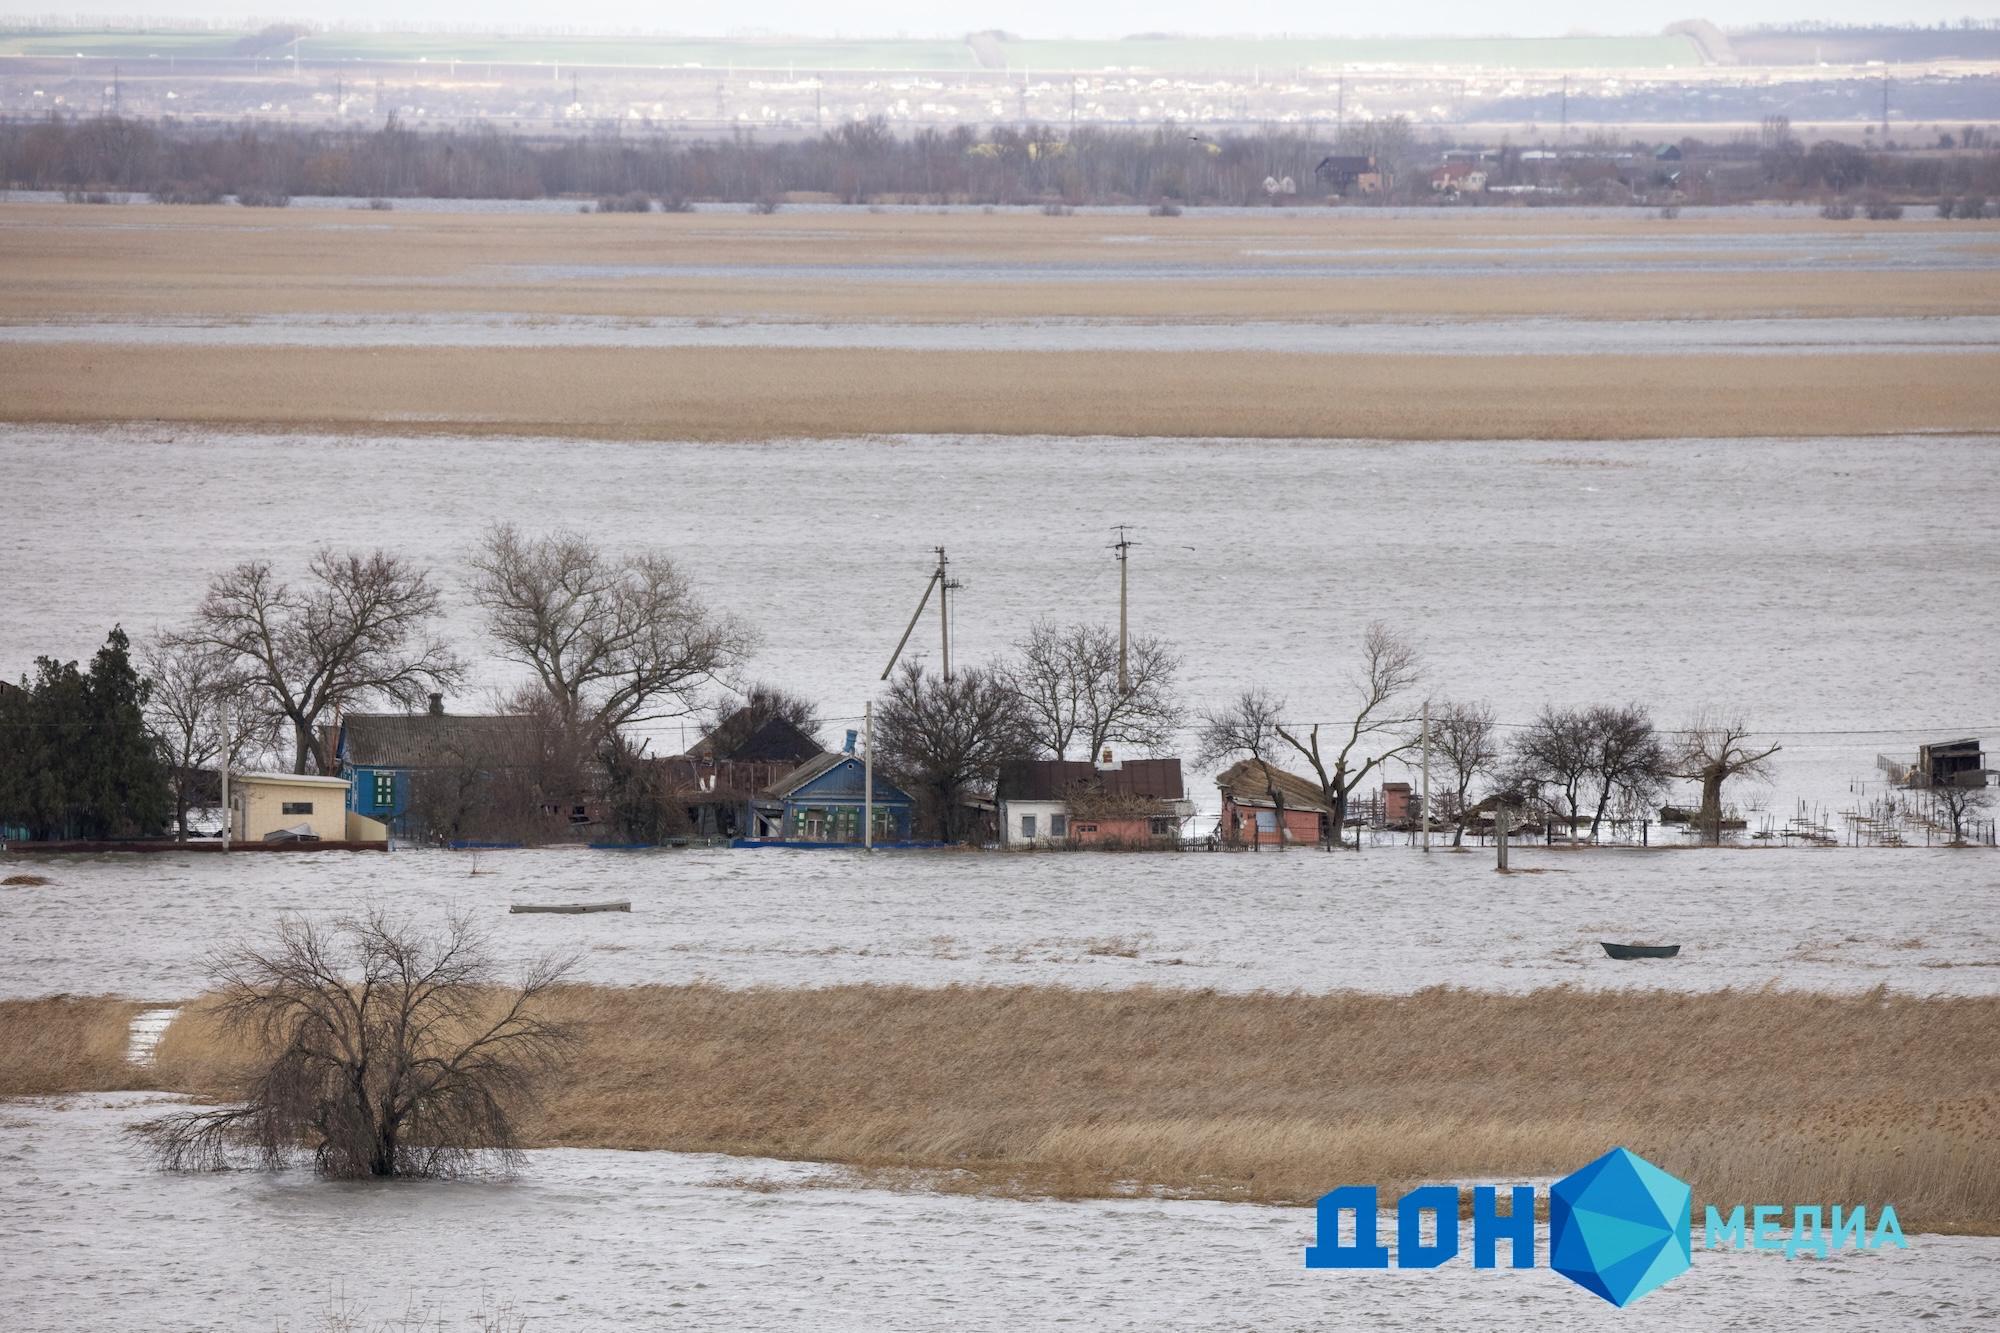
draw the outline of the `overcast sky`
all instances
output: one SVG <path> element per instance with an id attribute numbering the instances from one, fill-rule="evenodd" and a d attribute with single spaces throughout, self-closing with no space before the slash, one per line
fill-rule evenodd
<path id="1" fill-rule="evenodd" d="M 1747 0 L 1703 10 L 1671 0 L 1637 0 L 1631 3 L 1587 3 L 1582 0 L 1435 0 L 1413 5 L 1330 5 L 1320 0 L 1261 0 L 1249 5 L 1206 0 L 875 0 L 733 0 L 728 4 L 646 5 L 624 0 L 325 0 L 309 5 L 267 1 L 253 8 L 226 0 L 72 0 L 41 5 L 0 0 L 0 11 L 231 18 L 252 13 L 393 25 L 444 23 L 486 26 L 604 27 L 721 36 L 759 29 L 799 35 L 955 35 L 992 26 L 1029 36 L 1121 36 L 1132 32 L 1374 34 L 1480 34 L 1551 35 L 1572 32 L 1650 33 L 1679 18 L 1705 17 L 1725 27 L 1811 18 L 1840 22 L 1935 22 L 1992 9 L 1958 0 Z"/>

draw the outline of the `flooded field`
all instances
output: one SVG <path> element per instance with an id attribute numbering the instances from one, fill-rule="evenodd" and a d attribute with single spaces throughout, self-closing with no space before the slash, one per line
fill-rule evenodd
<path id="1" fill-rule="evenodd" d="M 1443 985 L 1517 991 L 1546 986 L 1865 990 L 1880 986 L 1911 994 L 2000 994 L 2000 857 L 1968 850 L 1514 851 L 1515 876 L 1495 875 L 1490 848 L 1465 854 L 1386 848 L 1356 856 L 1310 852 L 1160 856 L 705 850 L 645 853 L 578 850 L 237 855 L 172 854 L 53 859 L 34 865 L 53 885 L 0 889 L 0 996 L 111 992 L 148 1000 L 183 1000 L 204 988 L 204 958 L 219 943 L 265 938 L 282 916 L 335 917 L 383 905 L 428 925 L 463 910 L 490 927 L 508 960 L 579 949 L 582 979 L 618 984 L 707 980 L 728 986 L 879 982 L 1402 992 Z M 630 899 L 632 913 L 573 916 L 508 915 L 507 904 Z M 1682 956 L 1669 962 L 1612 962 L 1599 940 L 1681 942 Z"/>
<path id="2" fill-rule="evenodd" d="M 1303 1270 L 1301 1252 L 1313 1240 L 1310 1210 L 1153 1200 L 1059 1203 L 855 1190 L 827 1168 L 754 1159 L 572 1150 L 537 1151 L 514 1181 L 330 1186 L 299 1174 L 164 1176 L 147 1169 L 120 1130 L 159 1106 L 118 1096 L 0 1105 L 0 1141 L 16 1188 L 0 1194 L 0 1241 L 10 1258 L 11 1329 L 312 1328 L 331 1304 L 380 1322 L 417 1309 L 454 1326 L 478 1309 L 511 1309 L 535 1328 L 588 1329 L 643 1326 L 996 1329 L 1073 1322 L 1101 1328 L 1265 1328 L 1348 1325 L 1400 1329 L 1502 1324 L 1559 1329 L 1604 1327 L 1609 1307 L 1546 1268 L 1475 1270 L 1465 1258 L 1439 1269 L 1365 1273 Z M 1691 1270 L 1615 1317 L 1620 1327 L 1647 1330 L 1730 1325 L 1801 1331 L 1849 1321 L 1856 1327 L 1976 1327 L 2000 1317 L 2000 1240 L 1915 1235 L 1907 1249 L 1788 1261 L 1775 1252 L 1699 1251 Z"/>
<path id="3" fill-rule="evenodd" d="M 468 546 L 488 522 L 582 527 L 608 544 L 653 543 L 684 563 L 709 595 L 758 626 L 765 642 L 750 671 L 819 699 L 834 739 L 857 720 L 942 542 L 967 586 L 954 602 L 959 655 L 968 662 L 1000 655 L 1038 618 L 1109 620 L 1117 613 L 1117 568 L 1105 546 L 1112 522 L 1136 524 L 1131 623 L 1181 647 L 1190 701 L 1214 705 L 1254 682 L 1285 696 L 1293 720 L 1336 719 L 1361 628 L 1378 616 L 1408 629 L 1427 649 L 1439 695 L 1487 699 L 1505 723 L 1527 722 L 1542 704 L 1640 699 L 1669 727 L 1707 703 L 1733 708 L 1784 744 L 1775 784 L 1732 791 L 1754 822 L 1789 820 L 1801 799 L 1825 817 L 1873 794 L 1878 754 L 1911 754 L 1919 740 L 1994 730 L 2000 612 L 1990 595 L 2000 502 L 1985 486 L 1992 438 L 1546 444 L 900 438 L 762 445 L 302 438 L 196 431 L 0 429 L 0 465 L 15 501 L 0 547 L 12 593 L 0 630 L 0 663 L 11 677 L 42 653 L 87 657 L 114 621 L 140 636 L 187 616 L 213 570 L 254 557 L 299 569 L 318 544 L 394 547 L 458 586 Z M 477 667 L 466 705 L 514 679 L 486 656 L 476 615 L 454 595 L 448 630 Z M 692 737 L 673 723 L 653 732 L 654 748 L 677 754 Z M 300 497 L 299 459 L 340 482 Z M 1189 774 L 1195 799 L 1215 809 L 1206 774 Z M 941 513 L 938 493 L 964 497 Z"/>

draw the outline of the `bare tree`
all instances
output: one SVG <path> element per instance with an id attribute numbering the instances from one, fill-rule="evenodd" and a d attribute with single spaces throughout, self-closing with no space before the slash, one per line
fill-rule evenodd
<path id="1" fill-rule="evenodd" d="M 1286 702 L 1260 686 L 1246 689 L 1221 710 L 1203 710 L 1197 735 L 1196 764 L 1206 767 L 1241 754 L 1254 761 L 1265 782 L 1267 796 L 1272 801 L 1280 848 L 1284 845 L 1286 809 L 1284 791 L 1276 780 L 1276 769 L 1269 757 L 1280 741 L 1278 727 Z"/>
<path id="2" fill-rule="evenodd" d="M 1510 784 L 1529 796 L 1552 787 L 1564 798 L 1560 806 L 1551 796 L 1542 800 L 1551 818 L 1558 813 L 1566 813 L 1571 837 L 1579 820 L 1582 789 L 1592 770 L 1594 754 L 1591 723 L 1586 711 L 1544 705 L 1537 717 L 1520 735 L 1515 747 Z"/>
<path id="3" fill-rule="evenodd" d="M 543 1078 L 559 1068 L 575 1039 L 572 1030 L 545 1015 L 546 1001 L 573 963 L 549 957 L 530 965 L 517 983 L 501 989 L 486 938 L 466 917 L 454 917 L 439 934 L 419 932 L 378 912 L 328 927 L 294 919 L 281 923 L 275 948 L 238 947 L 211 960 L 218 1020 L 260 1052 L 229 1107 L 172 1114 L 136 1128 L 166 1169 L 224 1169 L 244 1150 L 266 1168 L 278 1168 L 307 1151 L 321 1174 L 336 1178 L 454 1175 L 477 1166 L 483 1154 L 507 1167 L 519 1162 L 516 1115 Z"/>
<path id="4" fill-rule="evenodd" d="M 608 557 L 592 539 L 571 531 L 531 539 L 505 523 L 489 530 L 471 556 L 470 595 L 483 608 L 501 656 L 531 668 L 570 726 L 590 736 L 597 747 L 611 742 L 623 726 L 692 714 L 700 707 L 696 692 L 742 662 L 756 646 L 751 629 L 708 608 L 676 565 L 664 555 L 644 551 Z"/>
<path id="5" fill-rule="evenodd" d="M 948 842 L 962 836 L 965 823 L 961 807 L 965 794 L 987 789 L 1001 762 L 1031 756 L 1035 745 L 1020 699 L 1000 672 L 988 666 L 956 671 L 949 681 L 926 672 L 918 662 L 906 662 L 893 678 L 876 716 L 876 742 L 884 769 L 924 801 L 931 826 Z"/>
<path id="6" fill-rule="evenodd" d="M 1443 758 L 1452 786 L 1448 794 L 1454 820 L 1453 847 L 1461 847 L 1473 783 L 1483 774 L 1491 773 L 1501 756 L 1495 720 L 1490 705 L 1484 702 L 1446 701 L 1431 708 L 1431 745 Z"/>
<path id="7" fill-rule="evenodd" d="M 1647 708 L 1635 703 L 1621 706 L 1602 705 L 1591 708 L 1586 715 L 1590 745 L 1589 774 L 1599 785 L 1599 796 L 1589 828 L 1594 841 L 1614 796 L 1620 797 L 1628 807 L 1638 807 L 1660 791 L 1671 771 L 1670 755 L 1653 727 Z"/>
<path id="8" fill-rule="evenodd" d="M 1276 733 L 1308 762 L 1318 779 L 1325 799 L 1333 808 L 1332 837 L 1344 843 L 1344 825 L 1350 796 L 1375 767 L 1419 744 L 1419 737 L 1412 731 L 1407 698 L 1423 676 L 1422 657 L 1414 645 L 1380 622 L 1371 623 L 1363 633 L 1361 668 L 1354 680 L 1355 699 L 1353 716 L 1329 737 L 1327 750 L 1322 751 L 1320 723 L 1314 722 L 1304 735 L 1279 723 Z"/>
<path id="9" fill-rule="evenodd" d="M 428 692 L 450 688 L 463 678 L 462 663 L 433 631 L 442 600 L 426 572 L 385 551 L 337 553 L 322 547 L 309 562 L 310 581 L 297 588 L 280 580 L 266 561 L 246 562 L 212 578 L 189 635 L 192 642 L 220 651 L 253 686 L 259 701 L 294 732 L 294 772 L 305 773 L 310 761 L 322 772 L 332 772 L 335 760 L 317 729 L 321 718 L 381 698 L 410 709 L 422 705 Z"/>
<path id="10" fill-rule="evenodd" d="M 1989 808 L 1994 800 L 1982 777 L 1975 786 L 1952 781 L 1941 782 L 1928 789 L 1934 811 L 1950 821 L 1953 846 L 1965 844 L 1965 823 L 1968 818 Z"/>
<path id="11" fill-rule="evenodd" d="M 704 738 L 715 756 L 730 756 L 761 728 L 774 719 L 786 721 L 815 742 L 823 725 L 817 704 L 807 697 L 768 683 L 756 682 L 744 688 L 740 694 L 720 693 L 708 706 Z"/>
<path id="12" fill-rule="evenodd" d="M 1707 707 L 1699 711 L 1681 736 L 1674 757 L 1675 776 L 1700 783 L 1701 797 L 1696 821 L 1705 841 L 1715 846 L 1720 844 L 1723 785 L 1733 779 L 1767 780 L 1770 774 L 1769 759 L 1783 747 L 1775 744 L 1760 749 L 1747 743 L 1750 735 L 1741 719 Z"/>
<path id="13" fill-rule="evenodd" d="M 1081 742 L 1088 756 L 1097 756 L 1111 742 L 1137 746 L 1151 753 L 1163 748 L 1181 726 L 1187 714 L 1174 689 L 1181 659 L 1171 647 L 1154 636 L 1138 636 L 1128 642 L 1126 681 L 1121 689 L 1117 634 L 1107 627 L 1080 623 L 1064 626 L 1038 621 L 1017 648 L 1020 659 L 1007 667 L 1008 679 L 1021 697 L 1038 746 L 1055 759 L 1066 759 L 1071 748 Z"/>
<path id="14" fill-rule="evenodd" d="M 150 642 L 141 658 L 141 670 L 153 683 L 145 707 L 146 720 L 167 755 L 178 839 L 187 840 L 189 810 L 220 782 L 210 782 L 226 745 L 221 713 L 226 707 L 231 715 L 227 732 L 228 764 L 235 769 L 276 746 L 280 719 L 260 705 L 253 685 L 229 655 L 189 634 L 167 633 Z"/>

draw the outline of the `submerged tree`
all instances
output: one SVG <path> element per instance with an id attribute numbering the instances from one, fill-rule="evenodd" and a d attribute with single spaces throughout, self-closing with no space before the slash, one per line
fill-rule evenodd
<path id="1" fill-rule="evenodd" d="M 1111 742 L 1135 746 L 1152 753 L 1164 747 L 1183 722 L 1186 713 L 1176 694 L 1175 682 L 1181 663 L 1178 653 L 1158 637 L 1142 635 L 1129 640 L 1124 681 L 1120 679 L 1118 638 L 1109 627 L 1081 623 L 1064 626 L 1038 621 L 1017 648 L 1020 657 L 1007 667 L 1008 678 L 1023 701 L 1036 743 L 1050 758 L 1065 759 L 1078 745 L 1093 759 Z"/>
<path id="2" fill-rule="evenodd" d="M 1934 812 L 1949 822 L 1951 828 L 1952 846 L 1962 846 L 1966 843 L 1965 830 L 1966 821 L 1988 809 L 1993 803 L 1992 791 L 1985 785 L 1983 775 L 1975 786 L 1949 781 L 1934 785 L 1929 792 Z"/>
<path id="3" fill-rule="evenodd" d="M 573 962 L 549 957 L 532 964 L 515 984 L 502 987 L 485 936 L 465 917 L 453 917 L 439 933 L 421 932 L 380 912 L 326 926 L 295 919 L 283 921 L 273 948 L 239 947 L 212 960 L 218 1022 L 258 1052 L 228 1107 L 171 1114 L 136 1127 L 160 1164 L 167 1169 L 226 1169 L 242 1155 L 273 1169 L 307 1153 L 323 1176 L 345 1178 L 459 1175 L 487 1160 L 508 1168 L 519 1162 L 518 1113 L 545 1078 L 560 1069 L 575 1039 L 571 1029 L 547 1016 L 548 998 Z"/>
<path id="4" fill-rule="evenodd" d="M 213 792 L 219 800 L 219 767 L 226 749 L 229 766 L 237 768 L 276 745 L 280 719 L 260 705 L 253 685 L 227 653 L 186 634 L 166 634 L 148 645 L 141 659 L 151 687 L 144 714 L 166 757 L 177 837 L 187 840 L 189 810 Z"/>
<path id="5" fill-rule="evenodd" d="M 875 741 L 884 768 L 922 802 L 924 816 L 932 829 L 948 842 L 964 836 L 964 797 L 985 790 L 1002 762 L 1030 757 L 1035 746 L 1018 695 L 998 672 L 988 666 L 956 671 L 950 680 L 926 672 L 918 662 L 906 662 L 894 676 L 876 715 Z"/>
<path id="6" fill-rule="evenodd" d="M 1662 790 L 1672 767 L 1668 751 L 1653 727 L 1647 708 L 1637 704 L 1599 705 L 1586 713 L 1589 741 L 1588 773 L 1599 785 L 1599 795 L 1589 829 L 1594 840 L 1615 796 L 1627 808 L 1639 807 Z"/>
<path id="7" fill-rule="evenodd" d="M 311 558 L 308 580 L 296 586 L 280 580 L 269 562 L 248 561 L 212 578 L 189 635 L 196 643 L 220 651 L 255 687 L 260 703 L 292 728 L 295 772 L 331 772 L 335 764 L 329 743 L 318 731 L 321 720 L 379 698 L 413 709 L 423 704 L 429 691 L 452 688 L 463 676 L 461 663 L 433 630 L 441 609 L 441 596 L 427 572 L 386 551 L 339 553 L 323 547 Z"/>
<path id="8" fill-rule="evenodd" d="M 711 609 L 698 596 L 691 582 L 667 556 L 647 551 L 611 557 L 585 535 L 568 531 L 533 538 L 504 523 L 489 530 L 471 556 L 470 596 L 482 608 L 502 657 L 530 668 L 571 729 L 588 737 L 594 749 L 613 742 L 621 726 L 692 714 L 700 707 L 696 693 L 745 660 L 757 639 L 748 627 Z"/>
<path id="9" fill-rule="evenodd" d="M 1461 846 L 1473 783 L 1500 761 L 1496 724 L 1490 705 L 1483 702 L 1446 701 L 1432 706 L 1430 723 L 1431 745 L 1442 757 L 1451 787 L 1448 793 L 1454 825 L 1453 847 Z"/>
<path id="10" fill-rule="evenodd" d="M 1579 820 L 1583 786 L 1591 772 L 1594 755 L 1591 724 L 1587 711 L 1544 705 L 1533 722 L 1524 729 L 1516 741 L 1508 784 L 1541 805 L 1552 820 L 1557 813 L 1565 815 L 1572 838 Z"/>
<path id="11" fill-rule="evenodd" d="M 1374 768 L 1419 744 L 1406 699 L 1423 676 L 1423 663 L 1416 646 L 1380 622 L 1370 623 L 1363 635 L 1361 668 L 1355 679 L 1352 717 L 1340 723 L 1323 751 L 1319 722 L 1306 729 L 1276 725 L 1277 734 L 1307 761 L 1319 781 L 1325 801 L 1333 808 L 1332 835 L 1341 841 L 1350 797 Z"/>
<path id="12" fill-rule="evenodd" d="M 1741 720 L 1704 708 L 1683 732 L 1675 759 L 1676 776 L 1699 783 L 1701 793 L 1696 822 L 1705 841 L 1719 845 L 1722 813 L 1721 792 L 1725 783 L 1738 778 L 1766 780 L 1770 772 L 1769 759 L 1782 748 L 1775 744 L 1761 748 L 1747 744 L 1750 734 Z"/>

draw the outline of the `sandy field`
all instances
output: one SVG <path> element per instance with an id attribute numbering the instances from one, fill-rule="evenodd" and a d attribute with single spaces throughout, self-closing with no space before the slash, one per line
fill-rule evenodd
<path id="1" fill-rule="evenodd" d="M 901 432 L 1434 439 L 1724 437 L 1984 430 L 2000 419 L 2000 367 L 1991 351 L 1883 358 L 1862 347 L 1738 357 L 1496 356 L 1011 352 L 771 348 L 235 348 L 94 345 L 86 326 L 97 321 L 470 313 L 891 322 L 1076 319 L 1343 322 L 1519 318 L 1707 319 L 1987 315 L 2000 305 L 2000 228 L 1918 220 L 1874 227 L 1785 218 L 1578 217 L 1549 210 L 1472 210 L 1410 220 L 1333 211 L 1181 218 L 836 212 L 601 216 L 0 205 L 0 318 L 11 324 L 82 325 L 76 340 L 0 347 L 0 419 L 19 422 L 201 422 L 274 428 L 748 440 Z"/>

